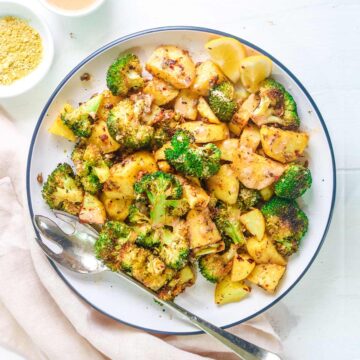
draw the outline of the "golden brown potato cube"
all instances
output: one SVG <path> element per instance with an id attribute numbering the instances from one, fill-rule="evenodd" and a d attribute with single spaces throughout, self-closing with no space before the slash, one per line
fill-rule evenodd
<path id="1" fill-rule="evenodd" d="M 178 89 L 189 88 L 195 80 L 195 66 L 188 52 L 175 46 L 160 46 L 152 53 L 145 66 L 147 71 L 149 71 L 152 75 L 161 79 L 169 83 Z"/>
<path id="2" fill-rule="evenodd" d="M 220 121 L 213 112 L 210 107 L 206 101 L 203 97 L 200 97 L 198 101 L 197 110 L 199 115 L 203 121 L 206 121 L 210 123 L 218 124 L 222 123 Z"/>
<path id="3" fill-rule="evenodd" d="M 270 293 L 274 293 L 279 283 L 285 272 L 286 267 L 281 265 L 275 264 L 259 264 L 261 265 L 256 265 L 254 269 L 247 279 L 251 282 L 259 286 L 265 290 Z"/>
<path id="4" fill-rule="evenodd" d="M 88 141 L 91 144 L 98 146 L 102 153 L 106 154 L 109 153 L 116 151 L 120 148 L 120 144 L 117 143 L 110 135 L 105 121 L 101 120 L 99 120 L 94 124 L 91 135 Z"/>
<path id="5" fill-rule="evenodd" d="M 157 165 L 160 171 L 168 173 L 171 173 L 173 170 L 170 164 L 165 160 L 162 160 L 157 162 Z"/>
<path id="6" fill-rule="evenodd" d="M 239 139 L 231 138 L 232 139 L 228 139 L 218 142 L 214 144 L 220 149 L 221 153 L 221 160 L 230 161 L 232 162 L 234 157 L 235 152 L 239 149 Z"/>
<path id="7" fill-rule="evenodd" d="M 269 186 L 264 188 L 259 191 L 261 196 L 264 201 L 266 201 L 270 200 L 274 193 L 274 189 L 273 186 Z"/>
<path id="8" fill-rule="evenodd" d="M 107 197 L 107 193 L 103 193 L 101 196 L 101 200 L 104 205 L 106 212 L 106 213 L 110 219 L 114 220 L 121 221 L 125 220 L 129 213 L 129 208 L 132 202 L 132 198 L 117 198 Z M 111 193 L 112 196 L 115 196 L 115 193 Z M 122 196 L 121 194 L 118 196 Z"/>
<path id="9" fill-rule="evenodd" d="M 55 135 L 63 137 L 70 141 L 74 142 L 76 141 L 76 137 L 69 127 L 65 125 L 61 119 L 61 115 L 60 114 L 67 108 L 68 108 L 72 109 L 71 105 L 67 104 L 65 104 L 62 110 L 58 116 L 56 118 L 48 130 L 51 133 Z"/>
<path id="10" fill-rule="evenodd" d="M 249 294 L 252 289 L 242 281 L 237 281 L 235 282 L 231 281 L 231 276 L 227 275 L 226 277 L 216 284 L 215 293 L 215 304 L 221 305 L 233 302 L 237 302 L 241 300 Z"/>
<path id="11" fill-rule="evenodd" d="M 259 101 L 254 94 L 252 94 L 241 104 L 231 120 L 229 124 L 229 128 L 231 132 L 238 136 L 240 135 L 243 129 L 247 124 L 253 111 L 257 106 Z"/>
<path id="12" fill-rule="evenodd" d="M 260 190 L 272 184 L 281 176 L 285 169 L 284 165 L 255 153 L 245 151 L 241 149 L 234 153 L 232 167 L 236 175 L 242 184 L 248 188 Z"/>
<path id="13" fill-rule="evenodd" d="M 147 94 L 152 95 L 154 103 L 159 106 L 164 105 L 173 100 L 178 95 L 179 91 L 169 84 L 160 79 L 154 77 L 154 78 L 148 81 L 142 91 Z"/>
<path id="14" fill-rule="evenodd" d="M 216 198 L 228 204 L 232 205 L 236 203 L 239 192 L 240 185 L 238 180 L 233 171 L 230 165 L 226 164 L 221 166 L 218 172 L 214 175 L 207 179 L 206 183 L 209 190 Z"/>
<path id="15" fill-rule="evenodd" d="M 176 99 L 174 107 L 175 112 L 179 114 L 185 118 L 191 120 L 196 120 L 197 116 L 198 95 L 192 92 L 188 89 L 185 89 L 181 90 L 177 98 Z"/>
<path id="16" fill-rule="evenodd" d="M 229 138 L 229 131 L 226 124 L 211 124 L 205 123 L 201 121 L 192 121 L 190 122 L 186 122 L 180 125 L 181 128 L 186 130 L 193 134 L 196 143 L 206 143 L 210 142 L 219 141 Z"/>
<path id="17" fill-rule="evenodd" d="M 134 198 L 134 193 L 133 186 L 137 179 L 137 177 L 140 172 L 147 173 L 151 173 L 157 171 L 158 167 L 152 154 L 145 151 L 139 151 L 127 157 L 120 163 L 113 165 L 110 169 L 110 176 L 104 185 L 103 193 L 114 191 L 119 194 L 121 194 L 120 198 Z"/>
<path id="18" fill-rule="evenodd" d="M 187 201 L 191 209 L 198 208 L 206 208 L 209 203 L 210 199 L 210 197 L 206 192 L 200 185 L 186 179 L 180 176 L 176 175 L 176 176 L 180 182 L 183 188 L 183 196 Z"/>
<path id="19" fill-rule="evenodd" d="M 247 149 L 253 152 L 255 152 L 261 142 L 260 131 L 258 127 L 253 125 L 246 125 L 241 134 L 240 139 L 240 148 L 245 149 Z"/>
<path id="20" fill-rule="evenodd" d="M 274 127 L 262 126 L 260 132 L 262 147 L 266 155 L 282 163 L 287 163 L 291 162 L 295 160 L 302 155 L 308 144 L 309 136 L 305 133 L 297 132 L 286 130 L 279 129 Z"/>
<path id="21" fill-rule="evenodd" d="M 244 225 L 247 230 L 259 240 L 263 238 L 265 231 L 265 221 L 264 217 L 262 213 L 259 209 L 254 209 L 250 211 L 241 215 L 240 220 Z"/>
<path id="22" fill-rule="evenodd" d="M 195 79 L 193 84 L 192 89 L 200 95 L 205 96 L 209 96 L 209 90 L 214 86 L 226 80 L 224 75 L 216 64 L 209 60 L 203 62 L 196 66 L 195 73 Z"/>
<path id="23" fill-rule="evenodd" d="M 231 281 L 240 281 L 246 279 L 253 270 L 254 269 L 256 264 L 249 254 L 245 253 L 240 253 L 242 254 L 238 254 L 234 257 L 233 262 L 231 274 Z"/>
<path id="24" fill-rule="evenodd" d="M 104 224 L 106 219 L 106 212 L 103 203 L 95 196 L 88 193 L 85 193 L 79 215 L 79 219 L 82 223 L 95 224 Z"/>
<path id="25" fill-rule="evenodd" d="M 188 212 L 186 220 L 189 234 L 190 242 L 190 248 L 193 249 L 217 243 L 221 241 L 221 236 L 216 226 L 210 217 L 210 213 L 208 207 L 203 209 L 192 209 Z"/>
<path id="26" fill-rule="evenodd" d="M 170 141 L 166 143 L 160 148 L 154 152 L 154 157 L 156 161 L 165 160 L 166 160 L 165 154 L 165 150 L 172 147 Z"/>
<path id="27" fill-rule="evenodd" d="M 118 104 L 121 98 L 121 97 L 113 95 L 110 90 L 106 90 L 102 92 L 103 97 L 101 103 L 97 112 L 98 119 L 104 121 L 106 121 L 108 117 L 110 111 L 114 106 Z"/>
<path id="28" fill-rule="evenodd" d="M 261 240 L 259 240 L 255 237 L 248 238 L 246 244 L 247 250 L 250 256 L 254 259 L 257 264 L 265 264 L 269 263 L 281 265 L 286 265 L 287 262 L 277 250 L 271 239 L 265 234 Z"/>

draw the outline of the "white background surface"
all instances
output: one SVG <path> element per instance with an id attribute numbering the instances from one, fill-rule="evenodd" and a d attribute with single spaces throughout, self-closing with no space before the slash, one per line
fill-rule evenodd
<path id="1" fill-rule="evenodd" d="M 180 1 L 140 0 L 107 0 L 103 7 L 93 14 L 83 18 L 74 19 L 57 16 L 42 8 L 36 0 L 27 0 L 47 21 L 54 36 L 56 50 L 55 61 L 46 79 L 28 93 L 14 99 L 0 100 L 0 104 L 10 113 L 19 129 L 29 141 L 36 121 L 47 99 L 59 81 L 82 59 L 100 46 L 118 37 L 147 28 L 169 25 L 191 25 L 208 27 L 225 31 L 247 39 L 272 54 L 288 67 L 301 81 L 313 97 L 320 109 L 326 122 L 332 138 L 337 159 L 338 189 L 337 203 L 330 232 L 318 258 L 303 279 L 286 298 L 267 312 L 283 340 L 285 359 L 338 359 L 351 360 L 360 359 L 360 278 L 357 265 L 360 251 L 358 236 L 360 229 L 360 143 L 358 139 L 360 132 L 359 106 L 360 90 L 359 82 L 360 28 L 360 0 L 310 0 L 296 1 L 280 0 L 264 1 L 222 0 L 184 0 Z M 12 359 L 8 353 L 0 349 L 0 359 Z M 23 148 L 27 152 L 28 142 Z"/>

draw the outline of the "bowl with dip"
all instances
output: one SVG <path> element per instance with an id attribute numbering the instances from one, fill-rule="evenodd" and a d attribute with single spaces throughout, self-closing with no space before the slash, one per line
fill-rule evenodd
<path id="1" fill-rule="evenodd" d="M 54 54 L 54 46 L 52 36 L 48 27 L 45 22 L 28 7 L 17 1 L 0 1 L 0 98 L 7 98 L 19 95 L 27 91 L 37 84 L 47 73 L 51 65 Z"/>
<path id="2" fill-rule="evenodd" d="M 91 13 L 97 9 L 103 4 L 105 0 L 39 0 L 46 8 L 55 13 L 60 15 L 73 17 L 77 17 L 87 15 Z"/>

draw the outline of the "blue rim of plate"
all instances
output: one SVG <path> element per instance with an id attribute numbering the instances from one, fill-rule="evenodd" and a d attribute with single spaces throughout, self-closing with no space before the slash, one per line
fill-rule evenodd
<path id="1" fill-rule="evenodd" d="M 231 37 L 267 56 L 291 77 L 293 81 L 297 84 L 309 100 L 317 115 L 323 128 L 329 147 L 332 161 L 333 173 L 333 189 L 331 202 L 331 206 L 327 222 L 323 235 L 318 247 L 310 261 L 304 270 L 292 285 L 280 296 L 268 305 L 255 313 L 243 319 L 221 327 L 226 329 L 247 321 L 261 314 L 269 309 L 288 294 L 302 278 L 311 266 L 318 254 L 323 244 L 329 229 L 334 209 L 336 193 L 336 169 L 334 153 L 332 143 L 324 120 L 316 104 L 306 89 L 293 73 L 275 58 L 264 50 L 242 38 L 220 31 L 202 27 L 188 26 L 166 26 L 164 27 L 152 28 L 127 35 L 117 39 L 103 46 L 91 54 L 82 61 L 69 72 L 56 88 L 50 97 L 41 113 L 34 130 L 29 149 L 26 173 L 26 182 L 27 198 L 31 220 L 33 219 L 33 212 L 30 191 L 30 171 L 33 148 L 39 128 L 45 116 L 50 105 L 57 94 L 78 69 L 101 53 L 125 41 L 155 32 L 174 31 L 192 31 L 203 32 L 216 35 Z M 179 332 L 160 331 L 135 325 L 113 316 L 100 309 L 85 298 L 70 284 L 60 271 L 54 262 L 49 259 L 49 261 L 57 273 L 69 288 L 84 301 L 96 310 L 114 320 L 126 325 L 156 334 L 177 335 L 194 335 L 203 334 L 203 331 Z M 40 236 L 33 222 L 33 226 L 36 234 L 40 238 Z"/>

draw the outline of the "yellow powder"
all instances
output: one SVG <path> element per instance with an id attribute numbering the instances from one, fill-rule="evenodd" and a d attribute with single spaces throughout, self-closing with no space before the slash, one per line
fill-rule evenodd
<path id="1" fill-rule="evenodd" d="M 18 18 L 9 16 L 7 17 L 0 18 L 0 85 L 8 85 L 12 83 L 16 80 L 22 78 L 27 75 L 37 67 L 42 58 L 42 51 L 43 51 L 41 38 L 38 32 L 24 21 Z"/>

